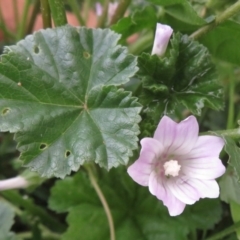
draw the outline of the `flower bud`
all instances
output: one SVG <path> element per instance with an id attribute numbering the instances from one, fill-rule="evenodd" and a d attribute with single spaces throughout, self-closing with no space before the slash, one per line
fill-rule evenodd
<path id="1" fill-rule="evenodd" d="M 152 55 L 157 54 L 155 55 L 162 56 L 163 56 L 165 52 L 170 38 L 173 32 L 173 30 L 170 26 L 157 23 L 157 25 L 154 42 L 152 51 Z"/>
<path id="2" fill-rule="evenodd" d="M 32 190 L 46 180 L 46 178 L 43 178 L 39 176 L 37 172 L 33 172 L 27 169 L 18 176 L 11 178 L 3 180 L 0 180 L 0 191 L 2 191 L 12 189 L 28 188 L 30 191 Z"/>

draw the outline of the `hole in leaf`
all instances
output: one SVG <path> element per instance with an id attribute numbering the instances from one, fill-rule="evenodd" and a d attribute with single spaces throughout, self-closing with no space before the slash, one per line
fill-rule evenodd
<path id="1" fill-rule="evenodd" d="M 65 157 L 69 157 L 71 154 L 71 153 L 68 149 L 65 153 Z"/>
<path id="2" fill-rule="evenodd" d="M 88 59 L 88 57 L 89 59 L 91 55 L 87 52 L 84 52 L 83 54 L 84 58 Z"/>
<path id="3" fill-rule="evenodd" d="M 47 146 L 47 144 L 43 143 L 42 143 L 39 148 L 42 150 L 44 150 Z"/>
<path id="4" fill-rule="evenodd" d="M 2 111 L 2 115 L 5 115 L 9 113 L 10 111 L 10 109 L 8 108 L 4 108 Z"/>
<path id="5" fill-rule="evenodd" d="M 34 51 L 36 54 L 39 53 L 39 47 L 38 46 L 34 46 Z"/>

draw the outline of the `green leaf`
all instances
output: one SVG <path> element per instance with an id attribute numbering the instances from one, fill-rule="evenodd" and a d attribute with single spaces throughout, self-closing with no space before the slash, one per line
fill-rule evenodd
<path id="1" fill-rule="evenodd" d="M 236 174 L 237 181 L 239 181 L 240 173 L 240 162 L 239 158 L 240 154 L 240 149 L 236 144 L 234 140 L 230 137 L 224 136 L 222 136 L 225 142 L 225 147 L 224 149 L 229 156 L 228 164 L 233 167 L 234 170 Z"/>
<path id="2" fill-rule="evenodd" d="M 221 189 L 220 196 L 221 200 L 226 202 L 227 203 L 231 203 L 229 202 L 233 201 L 237 203 L 240 204 L 240 185 L 237 179 L 237 177 L 236 172 L 232 166 L 228 166 L 226 173 L 221 178 L 219 182 L 220 187 Z"/>
<path id="3" fill-rule="evenodd" d="M 151 55 L 144 53 L 139 57 L 139 70 L 138 74 L 142 81 L 143 91 L 139 101 L 148 106 L 144 109 L 149 112 L 150 116 L 155 117 L 158 122 L 161 114 L 172 114 L 178 106 L 183 105 L 194 114 L 200 115 L 202 108 L 206 106 L 218 110 L 223 107 L 222 92 L 222 87 L 219 86 L 215 67 L 211 60 L 208 50 L 202 45 L 197 42 L 190 39 L 185 35 L 178 34 L 174 34 L 173 38 L 170 42 L 169 50 L 163 59 L 155 55 L 151 56 Z"/>
<path id="4" fill-rule="evenodd" d="M 224 23 L 220 24 L 219 26 L 212 30 L 207 34 L 199 40 L 209 49 L 209 50 L 213 55 L 215 57 L 221 60 L 235 64 L 239 65 L 240 61 L 240 50 L 239 46 L 240 32 L 240 24 L 229 20 Z"/>
<path id="5" fill-rule="evenodd" d="M 186 240 L 189 232 L 193 229 L 208 229 L 212 228 L 214 224 L 218 222 L 221 216 L 221 206 L 218 199 L 210 200 L 202 200 L 192 206 L 187 206 L 183 215 L 174 218 L 169 216 L 166 207 L 155 197 L 150 194 L 148 188 L 140 186 L 133 182 L 126 173 L 126 168 L 121 168 L 113 169 L 108 173 L 102 170 L 99 174 L 98 182 L 107 200 L 113 216 L 117 240 L 135 239 L 142 240 L 168 239 L 171 240 Z M 109 229 L 106 215 L 98 198 L 87 177 L 84 172 L 78 172 L 72 177 L 68 177 L 63 180 L 59 180 L 51 190 L 51 195 L 49 203 L 50 208 L 58 212 L 69 212 L 67 219 L 69 227 L 63 238 L 64 239 L 78 240 L 83 234 L 86 240 L 100 239 L 99 240 L 109 239 Z M 210 205 L 211 211 L 208 210 Z"/>
<path id="6" fill-rule="evenodd" d="M 203 199 L 201 200 L 190 207 L 183 214 L 183 216 L 186 217 L 186 220 L 192 229 L 200 229 L 205 230 L 212 229 L 216 223 L 217 224 L 221 219 L 222 215 L 222 210 L 221 203 L 219 199 Z M 211 209 L 211 211 L 208 210 Z"/>
<path id="7" fill-rule="evenodd" d="M 0 233 L 1 239 L 8 240 L 16 240 L 15 234 L 11 232 L 10 231 L 11 228 L 14 222 L 13 220 L 14 218 L 14 212 L 11 206 L 8 204 L 2 201 L 0 201 Z"/>
<path id="8" fill-rule="evenodd" d="M 21 153 L 20 159 L 24 161 L 25 165 L 47 177 L 54 175 L 62 178 L 72 170 L 77 171 L 82 163 L 93 161 L 108 169 L 127 163 L 129 158 L 132 154 L 132 150 L 137 148 L 137 136 L 139 132 L 137 124 L 140 120 L 139 113 L 141 108 L 134 97 L 129 93 L 115 87 L 127 83 L 137 70 L 135 57 L 127 54 L 127 49 L 116 44 L 120 36 L 109 30 L 78 28 L 66 26 L 58 28 L 43 30 L 27 37 L 16 45 L 5 49 L 5 54 L 1 57 L 0 72 L 0 127 L 1 131 L 17 132 L 15 138 L 18 143 L 18 148 Z"/>
<path id="9" fill-rule="evenodd" d="M 199 16 L 189 2 L 190 1 L 184 0 L 148 0 L 148 2 L 155 4 L 164 8 L 164 15 L 161 21 L 171 26 L 176 30 L 180 31 L 184 31 L 184 32 L 193 30 L 202 25 L 206 24 L 206 21 Z"/>
<path id="10" fill-rule="evenodd" d="M 155 28 L 157 22 L 157 18 L 156 13 L 152 6 L 148 6 L 144 8 L 145 9 L 135 11 L 134 14 L 124 18 L 120 19 L 116 24 L 111 27 L 111 29 L 118 33 L 122 34 L 122 38 L 125 39 L 135 33 L 140 31 L 144 29 L 148 29 Z"/>

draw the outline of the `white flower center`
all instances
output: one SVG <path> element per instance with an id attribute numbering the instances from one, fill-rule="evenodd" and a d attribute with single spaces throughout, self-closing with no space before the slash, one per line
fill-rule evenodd
<path id="1" fill-rule="evenodd" d="M 165 175 L 166 176 L 170 177 L 171 176 L 175 177 L 179 175 L 179 172 L 181 168 L 181 166 L 179 165 L 177 160 L 170 160 L 166 162 L 165 162 L 163 166 L 164 167 Z"/>

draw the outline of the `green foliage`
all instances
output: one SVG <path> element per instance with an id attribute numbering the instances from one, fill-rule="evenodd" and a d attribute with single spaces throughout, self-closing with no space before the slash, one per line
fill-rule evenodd
<path id="1" fill-rule="evenodd" d="M 144 8 L 145 9 L 135 11 L 134 14 L 131 15 L 127 17 L 120 19 L 117 24 L 114 25 L 110 28 L 116 32 L 121 34 L 123 39 L 124 39 L 130 36 L 135 33 L 140 31 L 144 29 L 154 29 L 157 21 L 157 19 L 155 11 L 152 6 L 148 6 Z"/>
<path id="2" fill-rule="evenodd" d="M 163 22 L 173 27 L 175 30 L 187 32 L 188 31 L 192 31 L 200 26 L 206 24 L 206 21 L 199 17 L 192 6 L 191 5 L 188 0 L 148 0 L 148 2 L 155 4 L 164 8 L 164 15 L 161 20 Z"/>
<path id="3" fill-rule="evenodd" d="M 218 222 L 221 216 L 221 207 L 218 199 L 212 200 L 202 200 L 192 206 L 188 206 L 183 214 L 178 217 L 170 217 L 162 203 L 149 193 L 148 189 L 140 186 L 133 182 L 127 174 L 125 169 L 117 168 L 119 169 L 113 169 L 108 173 L 104 171 L 99 172 L 98 178 L 98 182 L 107 200 L 114 218 L 116 233 L 116 239 L 121 240 L 129 239 L 148 240 L 164 239 L 175 240 L 186 240 L 188 234 L 191 230 L 198 229 L 210 229 Z M 72 177 L 68 177 L 62 181 L 58 181 L 51 191 L 51 197 L 49 203 L 50 208 L 58 212 L 69 212 L 67 219 L 69 227 L 63 238 L 64 239 L 79 240 L 83 235 L 85 240 L 97 239 L 102 240 L 109 238 L 109 229 L 106 216 L 100 202 L 97 198 L 96 194 L 84 172 L 79 172 Z"/>
<path id="4" fill-rule="evenodd" d="M 15 235 L 11 232 L 10 233 L 10 228 L 11 228 L 13 224 L 14 214 L 13 208 L 8 204 L 2 201 L 0 201 L 0 235 L 1 239 L 6 240 L 15 240 L 17 239 Z"/>
<path id="5" fill-rule="evenodd" d="M 224 138 L 225 142 L 225 148 L 224 148 L 226 152 L 229 156 L 228 164 L 233 167 L 234 170 L 236 174 L 237 181 L 239 181 L 240 173 L 240 163 L 239 159 L 240 153 L 240 149 L 236 144 L 234 140 L 230 137 L 222 136 Z"/>
<path id="6" fill-rule="evenodd" d="M 140 100 L 145 107 L 144 112 L 145 113 L 143 125 L 144 125 L 143 129 L 147 129 L 148 125 L 152 126 L 156 125 L 159 120 L 161 115 L 166 114 L 171 114 L 175 113 L 175 110 L 183 105 L 194 114 L 200 115 L 202 108 L 206 106 L 217 110 L 222 109 L 223 105 L 222 94 L 222 88 L 219 86 L 216 71 L 214 65 L 211 60 L 208 50 L 202 45 L 190 39 L 186 35 L 182 36 L 180 33 L 174 35 L 170 43 L 170 49 L 163 59 L 155 55 L 151 56 L 151 55 L 144 53 L 139 57 L 139 70 L 138 75 L 142 80 L 142 95 L 140 95 Z"/>
<path id="7" fill-rule="evenodd" d="M 227 170 L 223 177 L 220 179 L 219 183 L 221 190 L 220 196 L 221 200 L 225 201 L 227 203 L 231 203 L 229 202 L 233 201 L 237 203 L 240 204 L 240 187 L 239 183 L 237 179 L 236 171 L 235 170 L 232 166 L 228 166 Z"/>
<path id="8" fill-rule="evenodd" d="M 21 154 L 20 158 L 24 161 L 25 165 L 47 177 L 54 175 L 62 178 L 72 170 L 77 171 L 82 163 L 93 161 L 108 169 L 128 162 L 128 158 L 132 155 L 132 150 L 137 148 L 137 143 L 139 131 L 137 124 L 140 120 L 139 114 L 141 107 L 131 95 L 132 94 L 116 87 L 128 82 L 130 77 L 137 71 L 136 58 L 127 54 L 126 48 L 116 45 L 120 36 L 109 30 L 78 28 L 67 26 L 63 27 L 39 31 L 23 40 L 16 45 L 6 48 L 0 64 L 0 127 L 1 131 L 17 132 L 15 137 Z"/>
<path id="9" fill-rule="evenodd" d="M 236 22 L 230 21 L 226 21 L 226 22 L 220 25 L 216 28 L 211 31 L 199 40 L 207 47 L 213 56 L 221 60 L 238 65 L 239 65 L 240 61 L 240 50 L 239 46 L 240 32 L 240 24 Z"/>

